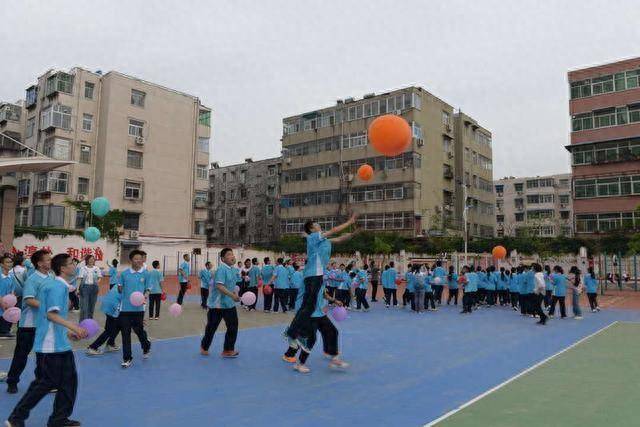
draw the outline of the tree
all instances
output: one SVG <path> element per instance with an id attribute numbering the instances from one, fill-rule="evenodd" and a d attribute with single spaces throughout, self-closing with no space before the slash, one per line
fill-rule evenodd
<path id="1" fill-rule="evenodd" d="M 64 203 L 77 211 L 84 212 L 87 226 L 93 226 L 99 229 L 103 237 L 112 242 L 119 242 L 120 236 L 120 228 L 123 224 L 124 214 L 123 210 L 111 210 L 102 218 L 96 216 L 91 213 L 91 207 L 90 202 L 82 201 L 74 201 L 67 198 Z"/>

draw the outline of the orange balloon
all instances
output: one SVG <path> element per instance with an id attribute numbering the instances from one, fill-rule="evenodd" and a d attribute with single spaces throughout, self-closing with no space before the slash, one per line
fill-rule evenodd
<path id="1" fill-rule="evenodd" d="M 361 165 L 358 169 L 357 173 L 359 178 L 364 181 L 369 181 L 373 176 L 374 171 L 372 167 L 367 164 Z"/>
<path id="2" fill-rule="evenodd" d="M 506 249 L 502 246 L 497 246 L 493 248 L 492 253 L 493 257 L 497 259 L 503 259 L 505 258 L 507 253 Z"/>
<path id="3" fill-rule="evenodd" d="M 374 149 L 385 156 L 390 157 L 396 156 L 404 152 L 411 143 L 412 134 L 410 126 L 405 119 L 396 115 L 388 114 L 376 118 L 370 125 L 368 131 L 368 137 Z"/>

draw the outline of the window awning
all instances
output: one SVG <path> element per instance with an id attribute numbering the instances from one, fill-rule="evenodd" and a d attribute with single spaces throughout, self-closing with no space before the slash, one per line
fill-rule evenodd
<path id="1" fill-rule="evenodd" d="M 71 161 L 57 160 L 42 156 L 36 156 L 34 157 L 0 157 L 0 175 L 18 172 L 44 172 L 48 171 L 76 163 L 77 162 Z"/>

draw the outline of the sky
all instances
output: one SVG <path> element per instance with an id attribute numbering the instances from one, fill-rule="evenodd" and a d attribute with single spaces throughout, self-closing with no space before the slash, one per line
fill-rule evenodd
<path id="1" fill-rule="evenodd" d="M 49 68 L 66 69 L 79 66 L 92 70 L 115 70 L 195 95 L 212 110 L 211 160 L 225 165 L 279 155 L 282 132 L 282 118 L 333 105 L 339 99 L 417 84 L 472 117 L 493 133 L 494 178 L 539 175 L 569 172 L 569 127 L 567 70 L 640 56 L 640 8 L 637 1 L 555 1 L 503 0 L 391 1 L 381 0 L 163 1 L 111 0 L 107 1 L 21 1 L 4 8 L 1 29 L 3 65 L 0 69 L 0 100 L 11 101 L 24 98 L 24 89 Z"/>

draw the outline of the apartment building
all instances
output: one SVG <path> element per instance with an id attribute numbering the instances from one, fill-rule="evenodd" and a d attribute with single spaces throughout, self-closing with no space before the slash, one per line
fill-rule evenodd
<path id="1" fill-rule="evenodd" d="M 570 100 L 569 104 L 572 123 L 570 145 L 565 148 L 572 154 L 573 204 L 576 234 L 589 234 L 640 227 L 640 215 L 635 210 L 640 204 L 640 57 L 571 71 L 568 76 Z"/>
<path id="2" fill-rule="evenodd" d="M 24 109 L 24 144 L 52 158 L 62 160 L 73 160 L 74 164 L 50 172 L 19 175 L 16 224 L 25 226 L 84 229 L 88 218 L 65 204 L 65 200 L 90 200 L 100 195 L 110 199 L 112 208 L 125 211 L 123 244 L 129 248 L 138 246 L 140 240 L 204 239 L 207 213 L 210 123 L 211 111 L 196 97 L 114 71 L 104 74 L 100 71 L 92 72 L 79 67 L 66 71 L 51 70 L 39 77 L 36 83 L 27 88 Z"/>
<path id="3" fill-rule="evenodd" d="M 24 124 L 25 111 L 23 101 L 18 102 L 0 102 L 0 156 L 7 157 L 13 157 L 18 155 L 22 147 L 14 141 L 23 142 Z"/>
<path id="4" fill-rule="evenodd" d="M 333 106 L 289 117 L 283 119 L 283 139 L 282 192 L 280 204 L 281 233 L 299 233 L 306 219 L 315 219 L 325 228 L 338 224 L 351 210 L 359 213 L 359 225 L 367 230 L 400 232 L 405 235 L 439 235 L 445 233 L 461 234 L 464 202 L 463 183 L 465 167 L 469 168 L 473 160 L 457 162 L 458 157 L 464 156 L 464 149 L 484 144 L 483 156 L 486 161 L 484 177 L 488 178 L 487 203 L 492 199 L 491 148 L 491 133 L 471 121 L 456 127 L 456 114 L 453 107 L 420 87 L 410 87 L 381 94 L 367 94 L 361 99 L 347 98 L 339 101 Z M 399 156 L 388 158 L 380 155 L 368 144 L 367 131 L 369 125 L 378 115 L 396 114 L 407 120 L 412 130 L 412 145 Z M 469 230 L 475 235 L 493 235 L 495 217 L 492 206 L 475 216 Z M 357 169 L 365 162 L 374 168 L 374 178 L 364 183 L 356 176 Z M 468 134 L 456 135 L 463 128 Z M 470 198 L 476 193 L 469 189 Z"/>
<path id="5" fill-rule="evenodd" d="M 209 191 L 209 211 L 207 229 L 207 244 L 244 244 L 265 243 L 277 241 L 279 233 L 279 201 L 282 158 L 278 157 L 257 161 L 248 158 L 241 164 L 220 167 L 217 163 L 213 163 L 209 173 L 210 182 Z"/>
<path id="6" fill-rule="evenodd" d="M 494 182 L 496 197 L 496 211 L 497 237 L 508 236 L 554 237 L 563 236 L 569 237 L 573 235 L 573 221 L 571 183 L 571 174 L 559 174 L 557 175 L 518 178 L 512 177 L 503 178 Z"/>

